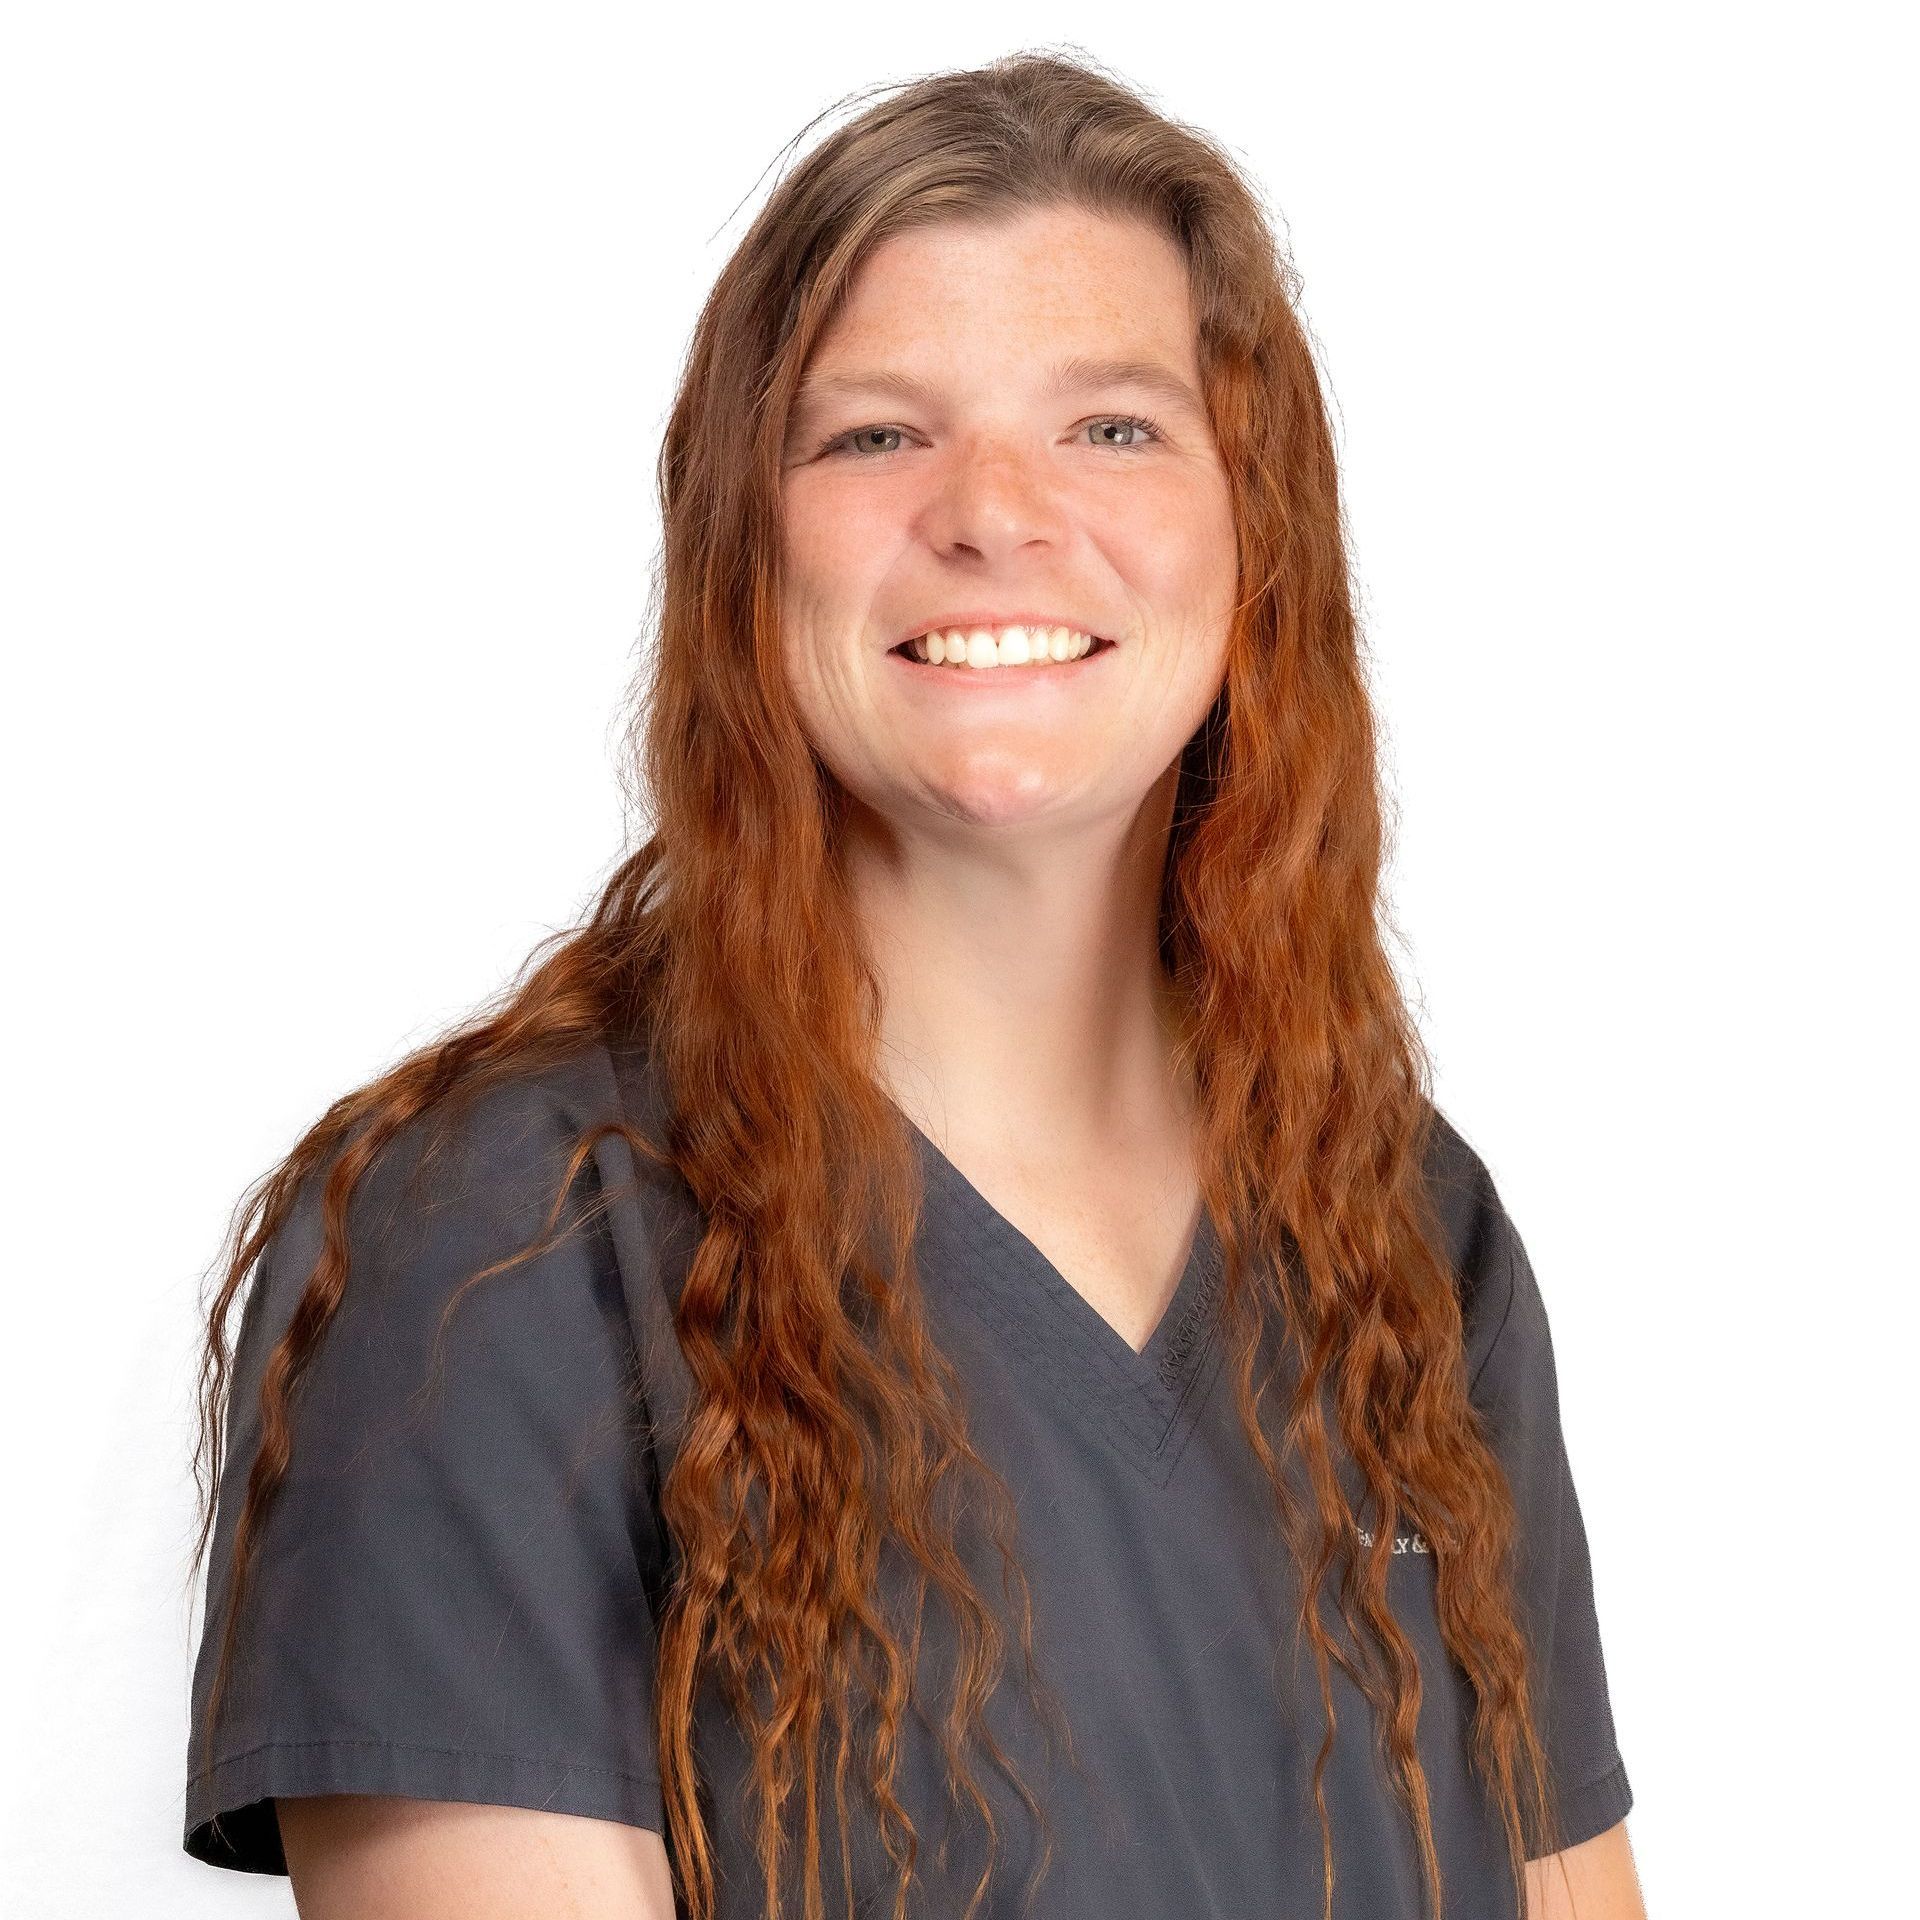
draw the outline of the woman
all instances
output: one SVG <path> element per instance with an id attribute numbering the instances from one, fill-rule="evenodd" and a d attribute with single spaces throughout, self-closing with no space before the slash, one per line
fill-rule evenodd
<path id="1" fill-rule="evenodd" d="M 1250 191 L 1215 147 L 1086 65 L 1025 56 L 901 88 L 824 142 L 773 194 L 703 312 L 660 462 L 665 550 L 660 634 L 639 747 L 656 826 L 589 915 L 499 1005 L 331 1108 L 244 1209 L 209 1325 L 202 1431 L 213 1561 L 194 1695 L 186 1849 L 216 1865 L 290 1874 L 304 1914 L 695 1914 L 1528 1915 L 1638 1916 L 1618 1752 L 1539 1287 L 1481 1160 L 1440 1114 L 1378 932 L 1381 813 L 1332 451 L 1292 280 Z M 226 1308 L 258 1264 L 230 1362 Z"/>

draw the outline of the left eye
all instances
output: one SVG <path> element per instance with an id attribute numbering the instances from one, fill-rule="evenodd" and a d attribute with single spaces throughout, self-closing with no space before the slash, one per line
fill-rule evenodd
<path id="1" fill-rule="evenodd" d="M 1088 424 L 1096 428 L 1114 425 L 1134 429 L 1143 434 L 1148 442 L 1160 440 L 1161 436 L 1160 430 L 1154 422 L 1142 416 L 1108 416 Z M 1119 450 L 1130 450 L 1135 443 L 1129 442 Z"/>
<path id="2" fill-rule="evenodd" d="M 1097 443 L 1116 451 L 1134 451 L 1162 439 L 1162 432 L 1157 423 L 1148 417 L 1132 415 L 1099 416 L 1084 425 L 1092 429 L 1120 428 L 1133 430 L 1138 438 L 1126 441 L 1107 440 Z M 837 436 L 823 445 L 818 451 L 821 456 L 844 449 L 852 451 L 855 445 L 870 436 L 899 436 L 907 430 L 894 426 L 874 425 L 853 430 Z M 898 447 L 863 448 L 864 453 L 883 454 L 898 451 Z"/>

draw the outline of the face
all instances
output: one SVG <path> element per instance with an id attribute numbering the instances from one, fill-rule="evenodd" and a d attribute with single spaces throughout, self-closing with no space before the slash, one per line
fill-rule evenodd
<path id="1" fill-rule="evenodd" d="M 1177 244 L 1143 223 L 1051 208 L 987 226 L 947 225 L 892 237 L 865 261 L 833 326 L 816 347 L 792 419 L 782 483 L 787 565 L 782 624 L 786 672 L 815 750 L 857 799 L 904 832 L 956 825 L 1015 833 L 1131 822 L 1151 793 L 1169 797 L 1178 754 L 1204 718 L 1221 685 L 1238 559 L 1228 486 L 1203 405 L 1187 272 Z M 1080 658 L 1018 665 L 998 637 L 1012 625 L 1067 628 L 1101 643 Z M 899 644 L 931 626 L 970 634 L 965 664 L 923 664 Z"/>

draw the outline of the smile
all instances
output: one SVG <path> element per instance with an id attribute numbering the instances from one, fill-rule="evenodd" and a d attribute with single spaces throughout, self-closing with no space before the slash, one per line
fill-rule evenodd
<path id="1" fill-rule="evenodd" d="M 918 664 L 976 672 L 1006 668 L 1037 668 L 1071 663 L 1112 648 L 1112 642 L 1064 626 L 1046 627 L 1009 626 L 997 629 L 988 628 L 935 630 L 902 643 L 892 651 Z"/>

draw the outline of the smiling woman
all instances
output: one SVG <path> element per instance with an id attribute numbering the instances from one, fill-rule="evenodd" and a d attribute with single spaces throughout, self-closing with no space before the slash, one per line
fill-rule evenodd
<path id="1" fill-rule="evenodd" d="M 1241 1920 L 1252 1914 L 1638 1920 L 1619 1753 L 1542 1289 L 1483 1159 L 1441 1112 L 1378 927 L 1383 815 L 1331 442 L 1288 264 L 1222 151 L 1087 64 L 1027 55 L 905 86 L 824 141 L 773 194 L 703 311 L 662 453 L 662 619 L 637 737 L 655 824 L 593 909 L 501 1003 L 334 1104 L 248 1202 L 209 1322 L 203 1404 L 209 1601 L 195 1676 L 185 1847 L 213 1865 L 291 1876 L 306 1915 L 632 1915 Z"/>

